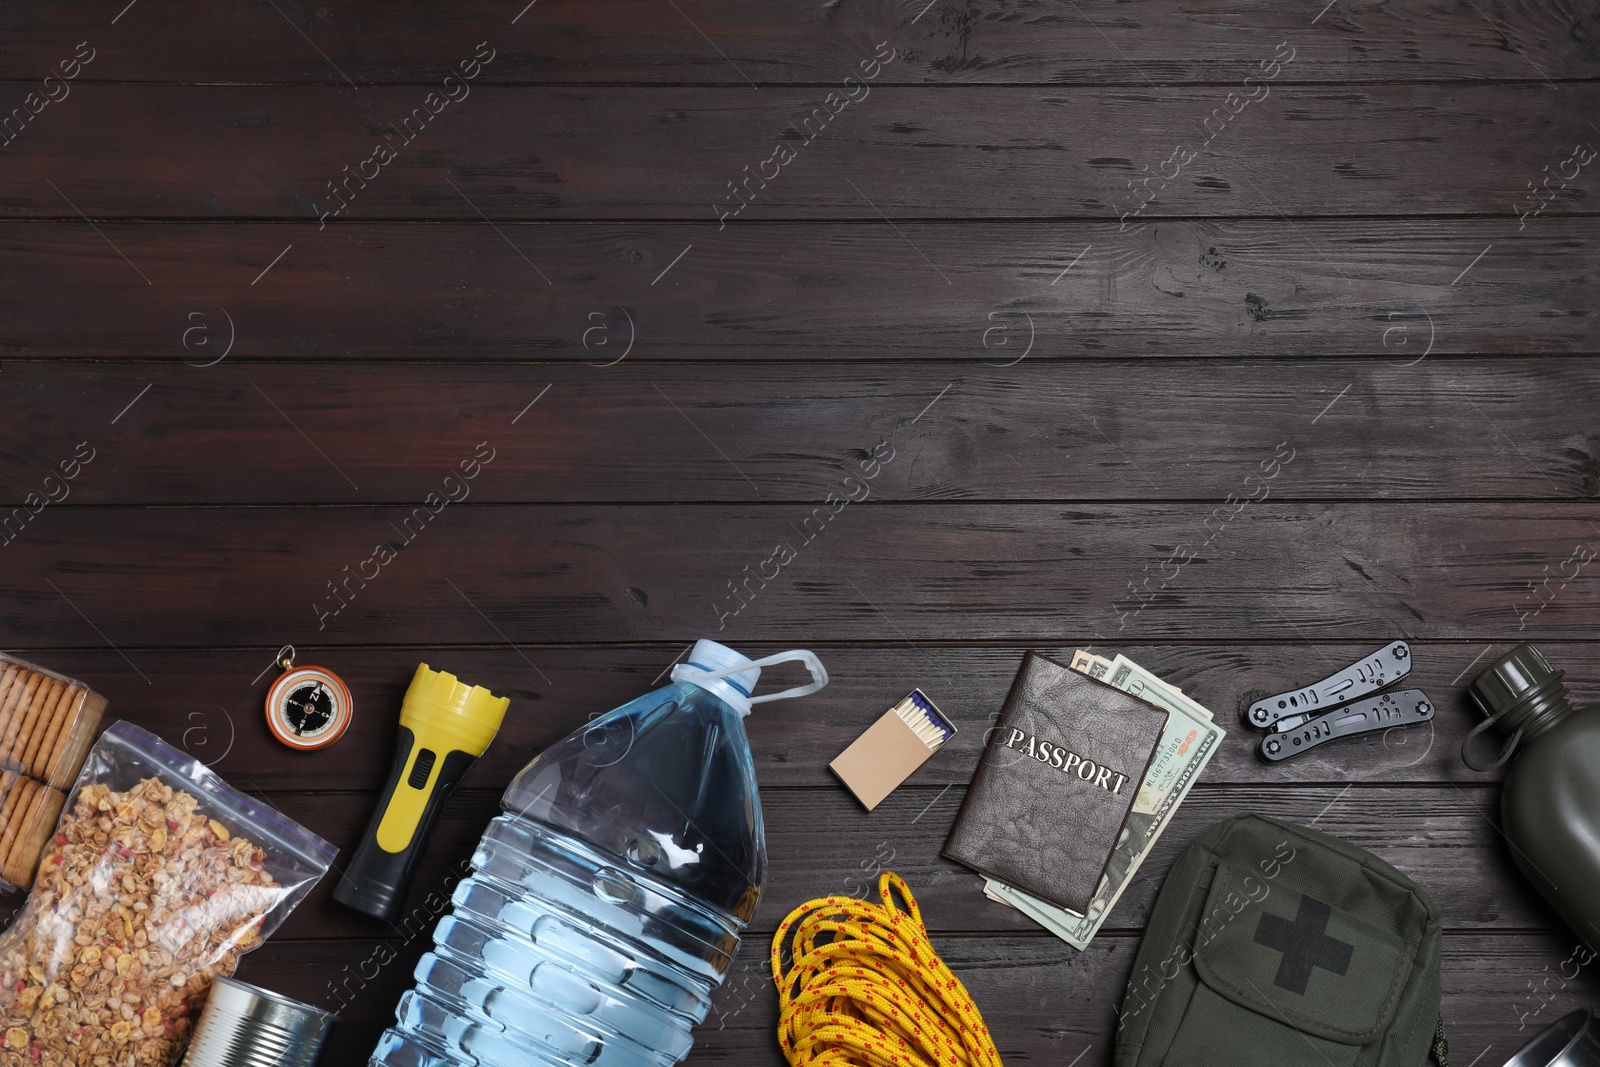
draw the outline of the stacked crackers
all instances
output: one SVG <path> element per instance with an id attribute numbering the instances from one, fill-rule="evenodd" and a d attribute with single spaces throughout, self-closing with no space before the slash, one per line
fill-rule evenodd
<path id="1" fill-rule="evenodd" d="M 69 790 L 83 764 L 106 705 L 105 699 L 80 683 L 10 657 L 0 656 L 0 879 L 22 888 L 31 885 L 43 847 L 54 829 Z"/>

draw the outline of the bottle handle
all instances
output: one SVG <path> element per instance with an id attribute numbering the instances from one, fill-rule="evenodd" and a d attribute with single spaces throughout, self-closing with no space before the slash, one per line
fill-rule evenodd
<path id="1" fill-rule="evenodd" d="M 1518 728 L 1504 747 L 1495 762 L 1484 764 L 1479 762 L 1469 751 L 1469 747 L 1475 738 L 1490 726 L 1496 724 L 1496 720 L 1490 715 L 1472 729 L 1462 742 L 1460 752 L 1462 760 L 1470 769 L 1480 772 L 1494 771 L 1504 766 L 1513 756 L 1522 738 L 1522 729 Z"/>
<path id="2" fill-rule="evenodd" d="M 686 664 L 680 664 L 674 667 L 671 674 L 672 681 L 709 681 L 734 675 L 748 670 L 791 661 L 801 661 L 807 667 L 812 679 L 811 683 L 775 693 L 748 697 L 751 705 L 771 701 L 805 696 L 823 689 L 829 682 L 827 671 L 819 659 L 809 650 L 790 650 L 740 665 L 711 672 L 706 672 Z"/>

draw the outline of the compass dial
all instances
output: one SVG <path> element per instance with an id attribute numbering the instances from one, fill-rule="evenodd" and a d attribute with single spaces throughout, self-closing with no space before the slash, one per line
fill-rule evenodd
<path id="1" fill-rule="evenodd" d="M 351 719 L 352 704 L 348 689 L 340 678 L 324 667 L 306 666 L 291 669 L 280 677 L 269 692 L 266 702 L 266 716 L 269 728 L 278 739 L 293 749 L 314 750 L 330 745 L 344 733 Z"/>

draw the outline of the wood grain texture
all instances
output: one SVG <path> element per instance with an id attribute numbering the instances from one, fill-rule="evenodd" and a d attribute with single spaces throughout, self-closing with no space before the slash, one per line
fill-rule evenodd
<path id="1" fill-rule="evenodd" d="M 542 749 L 582 726 L 591 716 L 648 692 L 687 649 L 685 644 L 635 647 L 459 646 L 387 647 L 301 644 L 298 659 L 334 668 L 352 690 L 357 712 L 338 748 L 323 756 L 299 754 L 271 741 L 262 718 L 262 700 L 277 671 L 272 666 L 276 643 L 256 648 L 161 650 L 124 646 L 128 659 L 111 650 L 47 649 L 26 654 L 54 670 L 90 680 L 109 701 L 108 720 L 128 717 L 206 761 L 241 787 L 259 791 L 312 791 L 328 787 L 330 769 L 338 768 L 337 788 L 361 792 L 378 790 L 389 768 L 395 716 L 418 661 L 511 696 L 512 707 L 495 743 L 468 774 L 466 788 L 498 789 Z M 1254 754 L 1261 735 L 1241 725 L 1239 717 L 1257 698 L 1311 682 L 1373 650 L 1380 643 L 1307 645 L 1290 632 L 1279 642 L 1183 646 L 1082 641 L 1107 656 L 1121 652 L 1173 682 L 1211 710 L 1229 735 L 1208 767 L 1202 784 L 1216 786 L 1437 783 L 1482 784 L 1498 777 L 1469 771 L 1458 759 L 1459 745 L 1480 715 L 1468 705 L 1464 690 L 1478 669 L 1510 648 L 1513 637 L 1483 644 L 1413 642 L 1415 668 L 1406 683 L 1427 691 L 1439 709 L 1432 727 L 1333 743 L 1273 766 Z M 875 647 L 839 647 L 827 642 L 811 643 L 830 670 L 831 685 L 803 702 L 746 719 L 762 787 L 839 789 L 826 765 L 911 687 L 922 687 L 954 721 L 960 732 L 911 779 L 917 787 L 965 786 L 975 769 L 982 745 L 1025 651 L 1024 647 L 908 647 L 891 633 Z M 1600 700 L 1600 643 L 1547 641 L 1540 647 L 1566 675 L 1574 700 Z M 1075 644 L 1040 643 L 1045 654 L 1069 658 Z M 741 642 L 741 649 L 766 654 L 788 646 Z M 786 674 L 768 675 L 770 685 L 783 684 Z"/>
<path id="2" fill-rule="evenodd" d="M 1264 814 L 1340 834 L 1407 872 L 1434 898 L 1449 929 L 1510 933 L 1560 925 L 1516 866 L 1492 819 L 1498 819 L 1497 786 L 1318 787 L 1226 786 L 1207 781 L 1191 796 L 1107 922 L 1107 932 L 1136 933 L 1144 927 L 1161 881 L 1186 844 L 1214 822 L 1246 811 Z M 914 885 L 930 928 L 938 932 L 1042 933 L 1039 927 L 1014 910 L 985 899 L 979 875 L 939 855 L 965 791 L 914 785 L 901 788 L 869 815 L 842 788 L 766 788 L 762 796 L 770 862 L 768 884 L 752 927 L 753 936 L 770 935 L 784 915 L 807 900 L 829 895 L 862 896 L 872 890 L 878 870 L 893 869 Z M 426 937 L 445 905 L 488 821 L 500 813 L 500 791 L 480 788 L 490 778 L 474 767 L 471 787 L 452 797 L 416 876 L 401 915 L 391 926 L 356 913 L 332 900 L 337 871 L 315 887 L 275 936 L 289 939 Z M 348 858 L 377 800 L 377 793 L 295 793 L 266 794 L 283 812 L 327 838 Z M 233 770 L 230 779 L 245 783 L 251 776 Z M 1404 821 L 1391 817 L 1398 809 L 1409 813 Z M 215 769 L 228 772 L 226 758 Z"/>
<path id="3" fill-rule="evenodd" d="M 0 455 L 0 515 L 40 494 L 70 505 L 183 504 L 403 503 L 423 496 L 464 462 L 484 472 L 456 491 L 467 503 L 818 500 L 872 470 L 869 501 L 1192 500 L 1210 506 L 1233 493 L 1275 499 L 1593 499 L 1600 490 L 1600 440 L 1589 417 L 1600 402 L 1600 383 L 1589 360 L 1428 361 L 1415 366 L 1377 361 L 1217 361 L 1208 365 L 1166 360 L 1135 363 L 1024 362 L 1016 366 L 793 365 L 752 368 L 731 379 L 724 368 L 682 365 L 297 367 L 288 365 L 142 366 L 113 369 L 28 364 L 7 369 L 8 386 L 28 402 L 17 407 L 15 444 Z M 311 439 L 349 479 L 314 477 Z M 1181 468 L 1170 463 L 1167 440 L 1186 442 Z M 673 450 L 640 447 L 641 441 L 677 444 Z M 107 422 L 137 400 L 115 428 Z"/>
<path id="4" fill-rule="evenodd" d="M 1110 938 L 1081 954 L 1050 937 L 995 941 L 980 937 L 950 937 L 935 944 L 961 977 L 984 1015 L 1005 1062 L 1066 1064 L 1089 1048 L 1078 1064 L 1109 1065 L 1116 1014 L 1138 944 L 1133 938 Z M 1545 1011 L 1528 1019 L 1529 1029 L 1519 1031 L 1518 992 L 1526 999 L 1525 1013 L 1537 1006 L 1523 984 L 1542 980 L 1547 959 L 1553 968 L 1572 951 L 1571 939 L 1541 936 L 1498 938 L 1456 935 L 1445 938 L 1443 966 L 1444 1018 L 1451 1043 L 1451 1061 L 1467 1063 L 1493 1045 L 1496 1053 L 1514 1049 L 1540 1026 L 1569 1010 L 1593 1003 L 1600 988 L 1593 965 L 1551 999 Z M 709 1061 L 781 1063 L 774 1049 L 769 1051 L 777 1015 L 772 997 L 749 995 L 741 1003 L 732 989 L 717 1006 L 722 1013 L 712 1054 L 701 1053 Z M 750 972 L 759 975 L 766 947 L 747 943 L 741 949 L 740 964 L 751 957 Z"/>
<path id="5" fill-rule="evenodd" d="M 1600 145 L 1600 14 L 1588 0 L 1127 2 L 1034 0 L 544 0 L 496 6 L 289 0 L 241 5 L 20 0 L 0 13 L 0 314 L 0 643 L 95 685 L 112 705 L 349 850 L 386 774 L 401 693 L 419 660 L 512 696 L 506 728 L 448 806 L 400 924 L 368 923 L 317 888 L 240 976 L 345 1016 L 324 1064 L 362 1063 L 406 987 L 435 917 L 512 774 L 592 715 L 647 691 L 705 633 L 753 653 L 812 646 L 831 669 L 826 691 L 748 719 L 772 855 L 766 900 L 689 1062 L 779 1065 L 765 939 L 787 909 L 813 895 L 858 891 L 884 865 L 910 878 L 943 953 L 979 1000 L 1008 1064 L 1106 1065 L 1137 939 L 1173 857 L 1212 821 L 1250 809 L 1342 834 L 1418 878 L 1446 916 L 1445 1015 L 1458 1065 L 1496 1063 L 1565 1009 L 1600 1002 L 1595 965 L 1567 978 L 1574 940 L 1517 871 L 1497 830 L 1498 783 L 1460 763 L 1470 677 L 1517 640 L 1538 640 L 1582 701 L 1600 698 L 1600 511 L 1596 170 L 1574 147 Z M 1023 650 L 1126 652 L 1213 708 L 1228 738 L 1091 950 L 1080 954 L 980 894 L 977 876 L 937 855 Z M 1413 641 L 1413 677 L 1439 708 L 1432 726 L 1327 745 L 1279 765 L 1263 764 L 1238 713 L 1254 699 L 1315 679 L 1396 636 Z M 961 727 L 951 744 L 870 815 L 831 778 L 825 764 L 913 684 L 929 692 Z M 284 640 L 349 680 L 355 725 L 331 753 L 296 755 L 266 737 L 260 703 Z M 879 45 L 895 54 L 835 117 L 826 101 Z M 66 99 L 38 104 L 45 74 L 92 48 Z M 465 99 L 441 105 L 446 73 L 492 48 Z"/>
<path id="6" fill-rule="evenodd" d="M 1091 1037 L 1113 1027 L 1095 1017 L 1118 1003 L 1136 942 L 1134 936 L 1181 845 L 1210 822 L 1242 810 L 1267 811 L 1346 836 L 1412 873 L 1442 908 L 1447 926 L 1446 1011 L 1454 1039 L 1488 1041 L 1566 1010 L 1588 994 L 1594 976 L 1553 984 L 1544 980 L 1573 947 L 1568 934 L 1533 934 L 1521 927 L 1551 922 L 1478 809 L 1493 796 L 1488 790 L 1331 788 L 1201 790 L 1191 798 L 1100 938 L 1081 955 L 1042 933 L 1008 909 L 982 899 L 977 876 L 935 855 L 960 799 L 929 789 L 904 790 L 871 817 L 860 814 L 840 790 L 771 790 L 765 803 L 773 858 L 771 886 L 733 970 L 700 1034 L 699 1058 L 718 1059 L 732 1048 L 754 1056 L 771 1034 L 770 989 L 760 970 L 766 938 L 789 908 L 814 895 L 859 892 L 874 870 L 886 865 L 909 878 L 941 950 L 975 994 L 1005 1053 L 1026 1051 L 1039 1035 L 1069 1030 Z M 410 981 L 410 967 L 430 943 L 431 930 L 484 822 L 497 810 L 497 794 L 472 791 L 452 801 L 402 917 L 389 928 L 354 915 L 330 900 L 332 878 L 319 885 L 266 947 L 247 958 L 239 976 L 340 1012 L 345 1021 L 338 1040 L 372 1042 Z M 271 797 L 287 813 L 344 843 L 354 838 L 365 819 L 368 796 L 286 794 Z M 1037 1016 L 1027 1020 L 1004 1007 L 1018 997 L 1036 998 L 1051 989 L 1089 1005 L 1072 1010 L 1041 1002 Z M 1490 996 L 1499 996 L 1495 1012 L 1481 1009 Z M 1409 812 L 1408 821 L 1389 817 L 1399 807 Z"/>
<path id="7" fill-rule="evenodd" d="M 1066 1064 L 1081 1054 L 1077 1067 L 1109 1067 L 1118 1009 L 1137 948 L 1134 937 L 1107 936 L 1082 953 L 1049 936 L 1009 937 L 947 935 L 935 938 L 936 947 L 959 975 L 980 1008 L 1006 1063 Z M 1593 1004 L 1600 995 L 1600 983 L 1593 963 L 1563 987 L 1541 984 L 1569 955 L 1574 945 L 1566 935 L 1534 933 L 1514 935 L 1446 934 L 1443 958 L 1444 1016 L 1454 1063 L 1510 1052 L 1564 1012 Z M 324 1008 L 338 1008 L 343 1019 L 324 1057 L 329 1064 L 359 1063 L 393 1017 L 393 1005 L 411 983 L 410 970 L 426 946 L 424 938 L 407 943 L 300 941 L 269 942 L 242 960 L 240 979 L 272 988 L 296 988 Z M 711 1014 L 698 1030 L 691 1062 L 783 1065 L 775 1040 L 776 1006 L 766 965 L 768 948 L 758 937 L 743 943 L 729 981 L 716 993 Z M 341 984 L 328 987 L 330 974 Z"/>
<path id="8" fill-rule="evenodd" d="M 540 360 L 594 366 L 679 360 L 968 362 L 1003 368 L 1027 352 L 1031 361 L 1086 358 L 1370 356 L 1398 367 L 1424 356 L 1469 353 L 1564 354 L 1600 352 L 1600 324 L 1593 307 L 1594 279 L 1600 271 L 1600 219 L 1540 217 L 1527 220 L 1430 219 L 1172 220 L 1117 231 L 1116 223 L 919 223 L 679 225 L 500 224 L 500 235 L 483 223 L 300 225 L 97 223 L 0 223 L 0 270 L 20 280 L 0 292 L 0 355 L 9 360 L 144 360 L 204 367 L 227 354 L 228 362 Z M 188 375 L 203 396 L 208 382 Z"/>
<path id="9" fill-rule="evenodd" d="M 1324 786 L 1220 785 L 1207 781 L 1192 794 L 1106 923 L 1106 930 L 1135 934 L 1144 927 L 1160 884 L 1185 845 L 1213 823 L 1243 812 L 1254 812 L 1317 828 L 1347 838 L 1408 873 L 1435 900 L 1447 928 L 1469 931 L 1528 931 L 1560 925 L 1519 870 L 1498 829 L 1498 786 Z M 840 787 L 764 789 L 762 797 L 769 852 L 768 884 L 752 926 L 753 936 L 770 935 L 788 911 L 817 896 L 873 894 L 877 871 L 893 869 L 914 886 L 930 928 L 940 932 L 1042 933 L 1041 928 L 1014 910 L 983 897 L 981 876 L 938 855 L 962 801 L 965 788 L 902 787 L 869 815 Z M 500 813 L 500 791 L 474 788 L 452 797 L 398 920 L 399 935 L 426 934 L 460 877 L 487 822 Z M 277 793 L 268 795 L 284 812 L 323 835 L 349 856 L 376 801 L 376 793 Z M 394 937 L 397 929 L 360 915 L 331 900 L 336 877 L 329 876 L 290 917 L 279 935 L 286 938 Z M 473 782 L 487 779 L 474 767 Z"/>
<path id="10" fill-rule="evenodd" d="M 32 2 L 7 8 L 5 58 L 16 76 L 48 72 L 87 35 L 104 49 L 80 77 L 86 80 L 327 83 L 436 82 L 481 40 L 490 39 L 500 54 L 481 76 L 485 81 L 721 83 L 836 82 L 885 40 L 902 54 L 880 77 L 886 82 L 986 83 L 1235 82 L 1285 39 L 1299 52 L 1284 80 L 1555 79 L 1595 76 L 1600 67 L 1594 9 L 1576 0 L 1527 0 L 1498 4 L 1482 16 L 1469 6 L 1443 8 L 1413 0 L 1404 3 L 1344 2 L 1319 15 L 1319 5 L 1290 10 L 1266 0 L 1174 6 L 1153 1 L 1061 5 L 1036 2 L 885 0 L 804 6 L 775 1 L 696 0 L 677 13 L 670 5 L 634 0 L 597 5 L 576 0 L 544 0 L 520 15 L 522 4 L 466 10 L 355 2 L 309 4 L 295 0 L 236 9 L 190 1 L 127 14 L 111 26 L 124 4 L 113 1 L 60 5 Z"/>
<path id="11" fill-rule="evenodd" d="M 397 643 L 689 640 L 708 633 L 727 641 L 900 640 L 1041 643 L 1088 639 L 1244 641 L 1263 636 L 1350 641 L 1404 636 L 1471 641 L 1594 639 L 1600 585 L 1577 557 L 1599 537 L 1592 504 L 1252 504 L 1238 496 L 1232 504 L 915 505 L 877 504 L 642 506 L 446 505 L 433 511 L 420 489 L 414 508 L 45 509 L 5 549 L 7 569 L 0 593 L 0 642 L 17 647 L 103 647 L 155 636 L 172 645 L 352 642 L 379 632 Z M 331 464 L 316 464 L 308 477 L 339 479 Z M 938 665 L 923 655 L 909 658 L 937 677 Z"/>
<path id="12" fill-rule="evenodd" d="M 961 88 L 958 106 L 949 89 L 881 86 L 853 105 L 820 89 L 479 87 L 454 105 L 418 87 L 375 87 L 355 92 L 316 88 L 84 84 L 34 117 L 0 156 L 0 218 L 269 218 L 308 221 L 344 209 L 344 219 L 674 219 L 741 222 L 831 218 L 1086 218 L 1102 222 L 1106 238 L 1163 216 L 1433 215 L 1494 214 L 1513 231 L 1525 194 L 1596 134 L 1586 124 L 1600 108 L 1600 81 L 1553 90 L 1545 83 L 1453 86 L 1283 86 L 1256 103 L 1228 102 L 1229 88 Z M 1593 178 L 1579 168 L 1574 179 L 1551 189 L 1541 221 L 1588 210 Z M 383 166 L 380 144 L 411 120 Z M 283 246 L 263 248 L 263 266 Z"/>

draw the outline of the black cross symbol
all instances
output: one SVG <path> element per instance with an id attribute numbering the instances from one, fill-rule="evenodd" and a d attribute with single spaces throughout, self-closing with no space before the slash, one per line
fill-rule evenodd
<path id="1" fill-rule="evenodd" d="M 1326 930 L 1331 914 L 1331 906 L 1303 894 L 1294 922 L 1264 911 L 1253 939 L 1256 943 L 1283 953 L 1274 982 L 1276 986 L 1299 995 L 1305 995 L 1313 967 L 1318 967 L 1340 976 L 1346 975 L 1355 946 L 1326 935 Z"/>

